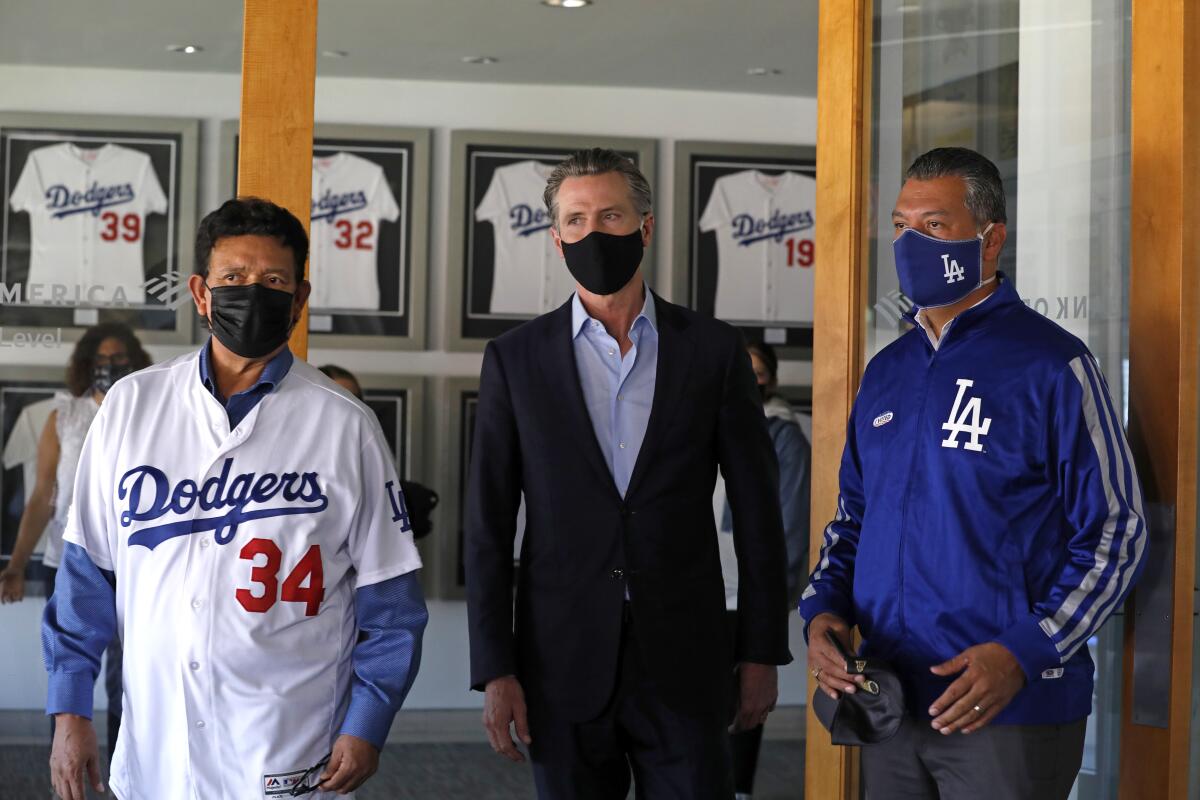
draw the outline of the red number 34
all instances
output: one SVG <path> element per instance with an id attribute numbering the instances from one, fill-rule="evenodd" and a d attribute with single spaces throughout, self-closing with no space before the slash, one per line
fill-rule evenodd
<path id="1" fill-rule="evenodd" d="M 284 580 L 281 593 L 278 581 L 282 558 L 282 551 L 272 540 L 257 538 L 246 543 L 238 555 L 242 559 L 254 562 L 259 556 L 265 556 L 265 563 L 253 565 L 249 579 L 254 583 L 261 584 L 263 591 L 258 594 L 247 588 L 237 588 L 236 598 L 246 611 L 254 613 L 265 613 L 278 601 L 306 603 L 305 616 L 316 616 L 324 598 L 323 569 L 319 545 L 313 544 L 295 567 Z"/>

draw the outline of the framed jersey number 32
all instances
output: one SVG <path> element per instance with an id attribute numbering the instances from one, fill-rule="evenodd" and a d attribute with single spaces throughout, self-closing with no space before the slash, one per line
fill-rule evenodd
<path id="1" fill-rule="evenodd" d="M 312 545 L 279 586 L 278 578 L 282 562 L 282 552 L 275 541 L 256 537 L 245 544 L 239 554 L 240 559 L 255 562 L 260 556 L 265 557 L 265 562 L 253 565 L 250 577 L 251 582 L 261 585 L 262 591 L 257 593 L 248 588 L 237 588 L 236 599 L 246 611 L 253 613 L 266 613 L 277 601 L 305 603 L 305 616 L 316 616 L 324 599 L 323 570 L 320 548 L 317 544 Z"/>

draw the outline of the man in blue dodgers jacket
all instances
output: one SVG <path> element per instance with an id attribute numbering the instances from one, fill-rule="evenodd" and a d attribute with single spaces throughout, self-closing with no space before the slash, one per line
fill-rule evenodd
<path id="1" fill-rule="evenodd" d="M 944 147 L 922 155 L 911 165 L 893 212 L 896 262 L 902 289 L 918 306 L 914 328 L 874 358 L 866 369 L 848 428 L 836 516 L 826 529 L 821 557 L 799 606 L 808 624 L 810 670 L 828 695 L 854 691 L 859 682 L 826 639 L 829 630 L 848 644 L 850 628 L 859 627 L 865 655 L 891 660 L 904 682 L 910 718 L 891 741 L 863 749 L 868 798 L 1067 798 L 1080 764 L 1094 672 L 1087 642 L 1125 597 L 1143 565 L 1147 535 L 1141 490 L 1121 424 L 1095 360 L 1083 343 L 1023 304 L 1010 281 L 995 269 L 1006 233 L 1005 194 L 994 164 L 971 150 Z"/>
<path id="2" fill-rule="evenodd" d="M 383 431 L 369 409 L 305 362 L 294 359 L 286 344 L 310 291 L 303 271 L 309 245 L 303 226 L 290 212 L 262 199 L 229 200 L 199 223 L 191 294 L 214 335 L 201 349 L 124 378 L 112 387 L 85 440 L 64 537 L 67 547 L 43 628 L 44 659 L 49 673 L 48 712 L 58 720 L 51 759 L 52 781 L 63 800 L 84 800 L 83 771 L 99 789 L 95 735 L 90 721 L 92 688 L 102 652 L 115 634 L 123 643 L 124 714 L 112 766 L 111 787 L 119 800 L 268 800 L 304 790 L 314 800 L 350 794 L 373 773 L 390 726 L 416 674 L 427 613 L 417 576 L 421 564 Z"/>

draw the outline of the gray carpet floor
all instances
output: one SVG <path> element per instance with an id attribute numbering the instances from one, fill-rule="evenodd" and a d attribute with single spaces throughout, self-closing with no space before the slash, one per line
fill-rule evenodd
<path id="1" fill-rule="evenodd" d="M 459 798 L 474 800 L 503 800 L 534 797 L 533 784 L 528 765 L 513 764 L 493 753 L 485 743 L 455 743 L 451 744 L 402 744 L 386 746 L 381 761 L 380 770 L 357 794 L 358 800 L 437 800 Z M 804 747 L 800 740 L 767 741 L 763 743 L 754 797 L 758 800 L 795 800 L 802 797 Z M 0 800 L 45 800 L 50 797 L 48 773 L 48 748 L 36 746 L 2 746 L 0 750 Z"/>

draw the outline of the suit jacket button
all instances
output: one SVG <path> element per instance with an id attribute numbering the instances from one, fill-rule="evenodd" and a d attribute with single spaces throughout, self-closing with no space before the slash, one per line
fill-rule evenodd
<path id="1" fill-rule="evenodd" d="M 617 579 L 621 579 L 625 576 L 623 570 L 618 568 L 613 570 L 610 574 L 612 578 Z"/>

